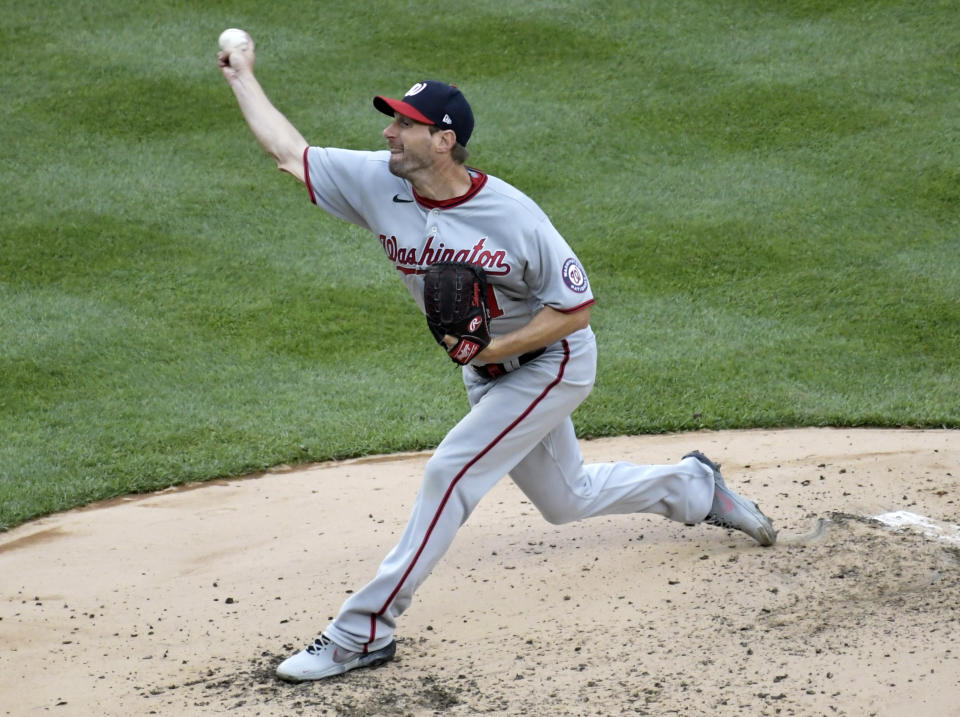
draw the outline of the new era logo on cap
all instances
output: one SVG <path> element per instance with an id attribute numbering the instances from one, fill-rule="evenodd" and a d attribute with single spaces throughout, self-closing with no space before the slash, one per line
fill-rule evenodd
<path id="1" fill-rule="evenodd" d="M 438 126 L 455 131 L 458 143 L 465 146 L 471 136 L 474 125 L 474 118 L 468 102 L 459 89 L 452 85 L 433 80 L 427 80 L 414 84 L 401 100 L 376 95 L 373 102 L 377 110 L 392 117 L 395 112 L 421 123 Z"/>

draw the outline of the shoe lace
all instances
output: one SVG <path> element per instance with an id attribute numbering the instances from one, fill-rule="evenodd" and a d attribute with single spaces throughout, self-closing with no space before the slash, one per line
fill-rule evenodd
<path id="1" fill-rule="evenodd" d="M 732 529 L 741 529 L 741 526 L 727 520 L 715 513 L 711 513 L 702 521 L 705 523 L 717 527 Z"/>
<path id="2" fill-rule="evenodd" d="M 311 654 L 315 654 L 333 642 L 329 638 L 322 634 L 313 640 L 313 643 L 307 646 L 306 651 Z"/>

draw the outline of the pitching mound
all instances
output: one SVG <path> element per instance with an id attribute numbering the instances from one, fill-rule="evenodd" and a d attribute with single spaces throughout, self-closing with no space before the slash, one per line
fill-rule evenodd
<path id="1" fill-rule="evenodd" d="M 948 715 L 960 706 L 960 477 L 960 432 L 805 429 L 781 431 L 718 432 L 584 441 L 587 461 L 624 459 L 640 463 L 672 462 L 694 447 L 722 463 L 730 487 L 758 501 L 781 531 L 778 546 L 764 550 L 743 535 L 705 526 L 686 527 L 650 515 L 612 516 L 565 526 L 547 525 L 509 480 L 503 480 L 479 507 L 400 622 L 397 658 L 386 666 L 316 683 L 289 685 L 273 678 L 275 665 L 322 629 L 348 594 L 368 580 L 403 529 L 427 454 L 417 454 L 321 465 L 123 499 L 34 521 L 0 537 L 0 714 L 105 715 L 368 715 L 473 714 Z"/>

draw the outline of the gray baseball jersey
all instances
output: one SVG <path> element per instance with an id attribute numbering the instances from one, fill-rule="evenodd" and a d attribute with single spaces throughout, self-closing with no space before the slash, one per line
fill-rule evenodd
<path id="1" fill-rule="evenodd" d="M 526 325 L 545 305 L 563 312 L 573 312 L 594 302 L 587 276 L 572 250 L 541 209 L 529 197 L 498 178 L 471 169 L 473 184 L 469 193 L 451 202 L 434 202 L 417 197 L 408 182 L 391 174 L 388 169 L 389 153 L 310 148 L 305 157 L 311 200 L 333 215 L 373 232 L 417 303 L 423 311 L 423 270 L 436 261 L 464 261 L 484 268 L 490 288 L 491 335 L 502 335 Z"/>
<path id="2" fill-rule="evenodd" d="M 397 618 L 409 606 L 415 591 L 451 544 L 456 533 L 478 502 L 507 473 L 550 522 L 561 523 L 601 514 L 651 512 L 684 522 L 698 522 L 706 516 L 713 499 L 713 473 L 693 457 L 674 465 L 638 466 L 624 462 L 584 465 L 570 415 L 591 392 L 596 372 L 596 343 L 589 326 L 562 339 L 524 364 L 516 357 L 504 362 L 506 372 L 496 378 L 484 377 L 469 365 L 462 370 L 471 410 L 448 433 L 430 458 L 408 523 L 398 544 L 387 555 L 372 581 L 349 597 L 324 633 L 339 646 L 364 653 L 385 648 L 393 638 Z M 484 267 L 491 287 L 491 333 L 501 335 L 527 324 L 544 305 L 563 312 L 578 311 L 595 301 L 587 277 L 573 251 L 537 205 L 520 191 L 496 178 L 471 169 L 472 187 L 463 197 L 436 203 L 417 196 L 408 182 L 388 172 L 389 153 L 310 148 L 304 152 L 306 182 L 313 202 L 333 215 L 372 231 L 419 306 L 423 309 L 422 272 L 435 261 L 466 261 Z"/>

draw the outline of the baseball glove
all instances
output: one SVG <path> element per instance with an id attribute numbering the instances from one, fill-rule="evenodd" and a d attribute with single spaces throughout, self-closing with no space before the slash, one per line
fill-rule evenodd
<path id="1" fill-rule="evenodd" d="M 424 275 L 424 305 L 428 325 L 435 339 L 447 352 L 455 363 L 462 365 L 467 364 L 491 342 L 488 325 L 487 286 L 485 273 L 482 268 L 467 263 L 451 262 L 440 262 L 429 266 Z M 443 341 L 445 334 L 457 338 L 457 343 L 450 348 Z"/>

